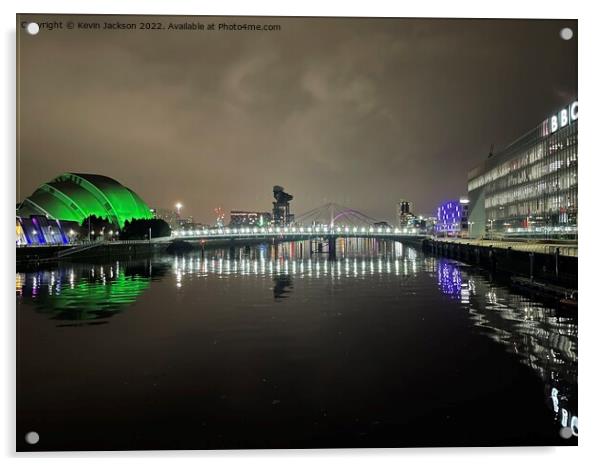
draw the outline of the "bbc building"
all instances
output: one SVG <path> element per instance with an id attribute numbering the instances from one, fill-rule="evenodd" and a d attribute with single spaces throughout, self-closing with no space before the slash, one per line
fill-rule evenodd
<path id="1" fill-rule="evenodd" d="M 577 176 L 577 161 L 578 103 L 574 102 L 550 117 L 500 152 L 490 156 L 484 163 L 470 171 L 468 178 L 469 215 L 468 220 L 472 237 L 577 238 L 577 209 L 578 205 Z"/>

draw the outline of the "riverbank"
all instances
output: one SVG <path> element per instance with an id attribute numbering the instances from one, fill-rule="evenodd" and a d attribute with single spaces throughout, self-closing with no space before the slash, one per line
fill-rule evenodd
<path id="1" fill-rule="evenodd" d="M 104 257 L 108 258 L 123 257 L 131 257 L 165 251 L 170 243 L 163 241 L 141 241 L 133 240 L 131 241 L 112 241 L 80 244 L 76 245 L 60 245 L 29 247 L 20 247 L 16 248 L 16 261 L 17 269 L 28 269 L 50 264 L 56 263 L 62 260 L 68 260 L 97 258 Z"/>
<path id="2" fill-rule="evenodd" d="M 565 288 L 568 292 L 577 290 L 578 282 L 578 256 L 562 254 L 559 246 L 547 244 L 511 242 L 489 242 L 454 239 L 425 239 L 422 243 L 423 251 L 436 255 L 457 259 L 466 263 L 484 268 L 492 272 L 526 278 L 533 282 L 537 282 L 539 290 L 546 285 Z M 565 251 L 572 253 L 571 246 L 565 246 Z"/>

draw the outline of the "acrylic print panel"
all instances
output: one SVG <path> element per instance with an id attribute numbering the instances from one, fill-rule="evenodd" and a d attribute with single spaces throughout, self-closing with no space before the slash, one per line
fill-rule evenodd
<path id="1" fill-rule="evenodd" d="M 91 16 L 30 14 L 17 16 L 18 126 L 16 239 L 17 367 L 17 450 L 86 450 L 576 445 L 578 438 L 577 362 L 577 22 L 573 20 L 528 20 L 134 16 Z"/>

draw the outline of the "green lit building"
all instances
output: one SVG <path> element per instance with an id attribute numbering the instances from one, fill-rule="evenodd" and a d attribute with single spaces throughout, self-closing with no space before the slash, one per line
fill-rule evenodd
<path id="1" fill-rule="evenodd" d="M 121 229 L 124 225 L 126 220 L 139 219 L 149 219 L 153 218 L 151 211 L 144 201 L 133 191 L 111 178 L 102 175 L 88 174 L 64 173 L 50 181 L 41 185 L 33 194 L 28 197 L 18 206 L 17 217 L 44 216 L 49 219 L 81 223 L 84 219 L 92 215 L 107 219 Z"/>

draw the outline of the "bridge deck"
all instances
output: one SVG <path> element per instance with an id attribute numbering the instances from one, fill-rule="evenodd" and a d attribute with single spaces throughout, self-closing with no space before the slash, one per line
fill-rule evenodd
<path id="1" fill-rule="evenodd" d="M 362 238 L 386 238 L 409 237 L 427 237 L 415 229 L 386 228 L 382 227 L 288 227 L 253 228 L 232 228 L 196 230 L 179 230 L 172 232 L 172 238 L 191 239 L 232 239 L 261 238 L 276 238 L 307 239 L 325 237 Z"/>

